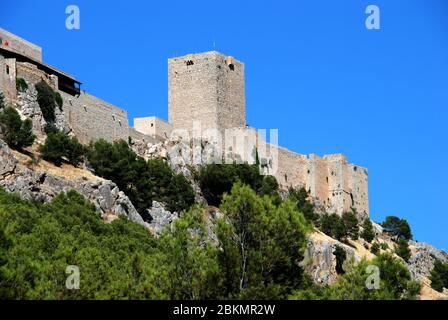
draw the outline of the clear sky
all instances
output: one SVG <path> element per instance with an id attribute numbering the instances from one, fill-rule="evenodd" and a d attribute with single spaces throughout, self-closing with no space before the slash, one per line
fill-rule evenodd
<path id="1" fill-rule="evenodd" d="M 370 207 L 372 219 L 381 222 L 386 215 L 396 215 L 407 219 L 411 224 L 415 239 L 433 244 L 442 249 L 448 249 L 448 155 L 447 144 L 448 96 L 448 2 L 444 0 L 385 0 L 219 1 L 166 1 L 0 0 L 0 26 L 42 46 L 44 50 L 44 61 L 78 77 L 85 90 L 127 110 L 130 118 L 153 115 L 167 119 L 167 58 L 215 49 L 245 62 L 248 124 L 258 128 L 279 128 L 279 145 L 304 154 L 345 153 L 351 162 L 369 169 Z M 65 26 L 65 8 L 72 3 L 78 5 L 81 11 L 81 29 L 69 31 Z M 365 8 L 373 3 L 381 8 L 381 30 L 365 29 Z"/>

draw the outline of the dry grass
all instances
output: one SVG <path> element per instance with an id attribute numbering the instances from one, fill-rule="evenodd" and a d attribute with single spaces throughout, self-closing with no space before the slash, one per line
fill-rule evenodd
<path id="1" fill-rule="evenodd" d="M 104 180 L 95 175 L 91 172 L 82 168 L 78 168 L 73 166 L 69 164 L 63 164 L 59 167 L 53 164 L 42 159 L 37 161 L 33 161 L 32 154 L 36 159 L 39 155 L 36 147 L 32 147 L 25 150 L 27 151 L 23 153 L 13 150 L 12 149 L 13 156 L 18 160 L 20 164 L 34 171 L 39 172 L 45 172 L 50 174 L 54 176 L 61 177 L 68 180 L 74 181 L 81 178 L 94 181 L 100 181 Z"/>

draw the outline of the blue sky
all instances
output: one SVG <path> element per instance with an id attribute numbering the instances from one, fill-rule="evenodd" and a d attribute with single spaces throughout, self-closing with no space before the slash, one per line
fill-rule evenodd
<path id="1" fill-rule="evenodd" d="M 83 1 L 16 0 L 2 2 L 0 10 L 0 26 L 42 46 L 44 50 L 44 61 L 72 74 L 82 81 L 85 90 L 127 110 L 130 118 L 153 115 L 167 119 L 167 58 L 175 56 L 215 49 L 246 62 L 247 123 L 258 128 L 279 128 L 279 144 L 301 153 L 322 155 L 332 153 L 345 153 L 350 161 L 369 168 L 370 207 L 372 219 L 381 222 L 386 215 L 395 215 L 405 218 L 410 222 L 416 239 L 447 250 L 448 212 L 448 170 L 447 130 L 448 110 L 448 3 L 443 0 L 375 0 L 237 1 Z M 65 28 L 65 7 L 71 4 L 77 4 L 81 11 L 81 30 L 70 31 Z M 381 30 L 367 30 L 364 24 L 366 6 L 375 3 L 381 10 Z"/>

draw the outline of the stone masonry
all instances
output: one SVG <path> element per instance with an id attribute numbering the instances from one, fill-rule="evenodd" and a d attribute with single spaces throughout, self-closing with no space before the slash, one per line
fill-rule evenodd
<path id="1" fill-rule="evenodd" d="M 259 156 L 265 160 L 265 173 L 274 175 L 283 189 L 300 186 L 308 190 L 316 205 L 324 211 L 341 214 L 353 207 L 357 210 L 360 219 L 369 215 L 367 169 L 350 163 L 344 155 L 338 154 L 320 157 L 316 155 L 303 155 L 266 142 L 258 137 L 245 146 L 241 146 L 239 134 L 257 135 L 255 129 L 246 127 L 245 83 L 244 64 L 234 58 L 215 51 L 189 55 L 168 59 L 168 123 L 156 117 L 134 119 L 135 129 L 129 126 L 126 111 L 80 90 L 76 95 L 60 90 L 64 103 L 62 112 L 73 133 L 85 144 L 103 138 L 109 141 L 132 138 L 149 144 L 167 140 L 173 132 L 183 131 L 206 137 L 206 132 L 215 130 L 225 136 L 225 130 L 232 130 L 239 133 L 230 139 L 232 148 L 227 148 L 227 136 L 221 145 L 222 150 L 238 155 L 238 149 L 254 154 L 255 147 L 266 145 L 264 153 L 259 150 Z M 16 77 L 24 78 L 30 86 L 44 79 L 55 90 L 60 89 L 58 84 L 62 80 L 66 81 L 74 78 L 47 65 L 42 64 L 42 49 L 0 28 L 0 91 L 4 93 L 8 101 L 16 102 L 21 97 L 16 91 Z M 7 54 L 12 50 L 14 55 Z"/>

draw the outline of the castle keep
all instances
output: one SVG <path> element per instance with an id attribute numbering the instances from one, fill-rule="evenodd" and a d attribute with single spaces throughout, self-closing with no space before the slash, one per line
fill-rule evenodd
<path id="1" fill-rule="evenodd" d="M 31 86 L 43 80 L 62 95 L 64 101 L 62 113 L 73 132 L 81 142 L 85 143 L 102 138 L 112 141 L 131 138 L 151 143 L 155 143 L 168 140 L 173 131 L 184 130 L 190 134 L 197 129 L 196 124 L 200 125 L 201 134 L 209 129 L 223 132 L 227 130 L 241 130 L 256 135 L 257 142 L 261 140 L 254 128 L 247 128 L 246 120 L 244 64 L 236 59 L 214 51 L 168 59 L 168 109 L 169 119 L 168 123 L 157 117 L 134 118 L 134 127 L 129 127 L 127 112 L 81 90 L 81 82 L 72 76 L 42 62 L 41 48 L 0 28 L 0 91 L 4 93 L 7 101 L 13 103 L 17 102 L 19 94 L 16 89 L 16 78 L 23 78 Z M 309 190 L 314 202 L 323 210 L 340 214 L 354 207 L 361 218 L 369 215 L 367 169 L 349 163 L 344 155 L 338 154 L 320 157 L 316 155 L 303 155 L 263 141 L 266 145 L 267 153 L 261 156 L 275 155 L 276 166 L 272 173 L 282 187 L 302 186 Z"/>

